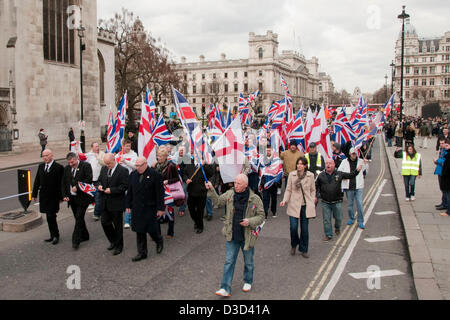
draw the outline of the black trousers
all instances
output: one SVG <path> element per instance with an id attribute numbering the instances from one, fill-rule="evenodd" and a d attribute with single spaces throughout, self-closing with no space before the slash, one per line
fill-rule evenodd
<path id="1" fill-rule="evenodd" d="M 72 238 L 72 243 L 75 244 L 80 244 L 81 242 L 89 240 L 89 233 L 86 226 L 84 218 L 85 218 L 85 214 L 88 207 L 88 205 L 84 206 L 78 205 L 73 202 L 75 201 L 71 201 L 70 205 L 75 219 L 75 224 L 73 233 Z"/>
<path id="2" fill-rule="evenodd" d="M 265 215 L 267 219 L 269 208 L 269 204 L 273 215 L 276 215 L 277 205 L 277 192 L 278 188 L 277 184 L 273 184 L 269 189 L 264 189 L 263 192 L 263 202 L 265 214 Z"/>
<path id="3" fill-rule="evenodd" d="M 101 223 L 106 236 L 110 243 L 114 245 L 116 249 L 123 249 L 123 211 L 110 211 L 106 210 L 101 213 Z"/>
<path id="4" fill-rule="evenodd" d="M 55 213 L 46 213 L 48 228 L 49 226 L 50 237 L 53 238 L 59 238 L 60 235 L 57 223 L 57 214 Z"/>
<path id="5" fill-rule="evenodd" d="M 147 233 L 136 233 L 137 237 L 137 246 L 138 254 L 147 256 L 148 255 L 147 244 Z M 149 233 L 150 236 L 154 242 L 158 244 L 163 242 L 161 235 L 158 231 L 154 232 L 156 233 Z M 156 230 L 159 230 L 159 228 L 156 228 Z"/>
<path id="6" fill-rule="evenodd" d="M 204 212 L 206 205 L 206 195 L 203 197 L 198 197 L 189 195 L 187 204 L 189 209 L 190 215 L 195 224 L 195 227 L 199 229 L 203 230 L 204 227 L 203 222 L 203 218 Z"/>

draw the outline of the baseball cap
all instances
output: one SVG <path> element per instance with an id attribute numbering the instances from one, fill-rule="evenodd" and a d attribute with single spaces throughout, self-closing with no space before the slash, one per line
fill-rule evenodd
<path id="1" fill-rule="evenodd" d="M 312 148 L 317 147 L 317 144 L 315 142 L 311 142 L 313 143 L 310 143 L 309 147 L 314 147 Z"/>

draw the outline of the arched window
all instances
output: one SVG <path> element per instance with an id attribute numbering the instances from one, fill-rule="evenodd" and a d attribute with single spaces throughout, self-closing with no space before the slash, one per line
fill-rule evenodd
<path id="1" fill-rule="evenodd" d="M 263 48 L 259 48 L 258 53 L 259 51 L 259 59 L 263 59 Z"/>
<path id="2" fill-rule="evenodd" d="M 100 100 L 100 104 L 104 104 L 105 102 L 105 76 L 104 78 L 105 70 L 105 63 L 102 55 L 100 51 L 98 50 L 99 71 L 99 82 Z"/>

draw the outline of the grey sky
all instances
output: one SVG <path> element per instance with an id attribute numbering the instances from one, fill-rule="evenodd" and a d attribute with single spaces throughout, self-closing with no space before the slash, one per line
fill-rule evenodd
<path id="1" fill-rule="evenodd" d="M 137 14 L 153 36 L 162 40 L 178 62 L 181 56 L 185 56 L 190 61 L 197 61 L 200 54 L 204 54 L 207 60 L 218 60 L 222 52 L 232 59 L 248 58 L 248 32 L 263 34 L 270 29 L 279 35 L 279 50 L 296 50 L 304 54 L 306 58 L 318 57 L 320 65 L 319 70 L 331 75 L 337 90 L 345 89 L 351 93 L 357 85 L 365 92 L 372 92 L 384 85 L 384 75 L 388 74 L 390 83 L 390 64 L 394 57 L 395 42 L 401 29 L 401 22 L 396 18 L 401 12 L 401 6 L 406 4 L 406 12 L 411 15 L 411 22 L 416 28 L 419 37 L 431 37 L 442 36 L 446 31 L 450 31 L 449 15 L 450 11 L 450 1 L 446 0 L 423 1 L 419 0 L 396 1 L 354 0 L 325 1 L 321 0 L 223 0 L 219 1 L 203 0 L 170 0 L 164 1 L 124 0 L 98 0 L 98 18 L 109 19 L 123 7 Z"/>

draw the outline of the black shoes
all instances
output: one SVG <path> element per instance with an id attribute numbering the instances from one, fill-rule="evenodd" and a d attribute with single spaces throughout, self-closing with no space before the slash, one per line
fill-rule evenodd
<path id="1" fill-rule="evenodd" d="M 114 256 L 121 254 L 122 250 L 121 248 L 116 248 L 113 253 Z"/>
<path id="2" fill-rule="evenodd" d="M 212 220 L 212 216 L 207 216 L 206 220 L 207 218 L 207 221 L 211 221 Z"/>
<path id="3" fill-rule="evenodd" d="M 52 242 L 53 245 L 55 245 L 59 243 L 59 237 L 55 237 Z"/>
<path id="4" fill-rule="evenodd" d="M 157 254 L 160 254 L 162 252 L 163 248 L 163 241 L 161 241 L 161 242 L 157 244 L 156 249 Z"/>
<path id="5" fill-rule="evenodd" d="M 201 234 L 203 231 L 203 229 L 197 229 L 196 232 L 197 234 Z"/>
<path id="6" fill-rule="evenodd" d="M 138 262 L 147 258 L 147 255 L 143 255 L 139 254 L 131 260 L 133 261 L 131 262 Z"/>
<path id="7" fill-rule="evenodd" d="M 73 242 L 72 247 L 74 250 L 78 250 L 80 245 L 79 243 L 74 243 Z"/>
<path id="8" fill-rule="evenodd" d="M 442 210 L 446 210 L 446 208 L 442 206 L 438 206 L 440 207 L 436 207 L 436 210 L 440 210 L 438 211 Z"/>
<path id="9" fill-rule="evenodd" d="M 52 242 L 54 238 L 52 237 L 48 239 L 43 240 L 48 243 Z"/>
<path id="10" fill-rule="evenodd" d="M 109 247 L 106 249 L 109 251 L 113 250 L 115 248 L 115 244 L 113 244 L 111 243 Z"/>

